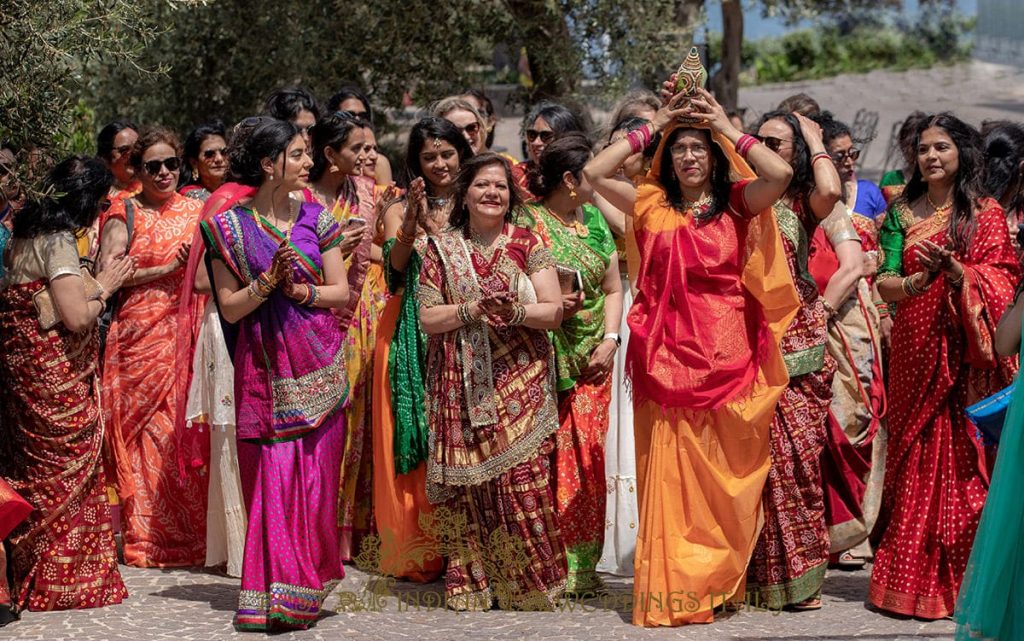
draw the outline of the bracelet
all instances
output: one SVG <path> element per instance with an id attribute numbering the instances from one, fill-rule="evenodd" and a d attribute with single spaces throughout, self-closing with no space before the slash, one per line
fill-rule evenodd
<path id="1" fill-rule="evenodd" d="M 928 288 L 918 289 L 913 280 L 913 276 L 908 276 L 903 279 L 902 286 L 904 293 L 909 297 L 915 297 L 924 293 Z"/>
<path id="2" fill-rule="evenodd" d="M 246 288 L 248 296 L 253 299 L 257 299 L 261 301 L 265 301 L 270 295 L 265 295 L 259 290 L 258 285 L 258 280 L 253 280 Z"/>
<path id="3" fill-rule="evenodd" d="M 514 326 L 522 325 L 525 320 L 526 314 L 526 309 L 522 304 L 516 303 L 513 308 L 513 312 L 508 323 L 509 325 Z"/>
<path id="4" fill-rule="evenodd" d="M 751 148 L 760 141 L 750 134 L 743 134 L 737 141 L 735 144 L 735 150 L 741 157 L 745 159 Z"/>
<path id="5" fill-rule="evenodd" d="M 837 315 L 837 311 L 826 299 L 822 298 L 822 305 L 826 313 L 827 318 L 832 319 Z"/>
<path id="6" fill-rule="evenodd" d="M 416 238 L 416 234 L 407 234 L 401 226 L 396 233 L 396 241 L 399 243 L 410 247 L 414 245 Z"/>
<path id="7" fill-rule="evenodd" d="M 470 310 L 470 303 L 463 303 L 458 306 L 456 311 L 457 317 L 464 326 L 474 323 L 476 319 L 473 316 Z"/>
<path id="8" fill-rule="evenodd" d="M 616 344 L 617 347 L 621 345 L 622 342 L 619 334 L 612 332 L 606 332 L 601 340 L 613 340 Z"/>
<path id="9" fill-rule="evenodd" d="M 963 283 L 966 271 L 962 270 L 960 276 L 955 279 L 950 279 L 950 284 L 953 286 L 959 286 Z"/>
<path id="10" fill-rule="evenodd" d="M 832 162 L 831 156 L 826 152 L 818 152 L 813 154 L 811 158 L 811 166 L 813 167 L 814 163 L 822 159 L 827 159 Z"/>
<path id="11" fill-rule="evenodd" d="M 310 305 L 315 307 L 319 303 L 321 296 L 321 292 L 319 287 L 315 286 L 310 286 L 313 292 L 313 296 Z"/>
<path id="12" fill-rule="evenodd" d="M 634 154 L 642 152 L 649 146 L 653 135 L 649 126 L 646 124 L 627 133 L 626 137 L 630 145 L 631 151 Z"/>

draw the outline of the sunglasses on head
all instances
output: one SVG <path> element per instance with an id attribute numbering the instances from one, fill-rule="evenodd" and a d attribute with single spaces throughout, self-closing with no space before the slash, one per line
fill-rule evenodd
<path id="1" fill-rule="evenodd" d="M 542 142 L 546 144 L 551 142 L 555 136 L 555 132 L 550 130 L 540 131 L 532 129 L 526 130 L 526 135 L 528 142 L 534 142 L 539 137 Z"/>
<path id="2" fill-rule="evenodd" d="M 226 156 L 228 149 L 227 147 L 220 147 L 222 148 L 208 149 L 203 151 L 202 155 L 203 159 L 207 160 L 211 160 L 217 155 Z"/>
<path id="3" fill-rule="evenodd" d="M 784 139 L 771 136 L 767 136 L 755 135 L 754 137 L 767 147 L 774 152 L 778 152 L 784 144 L 793 142 L 793 139 Z"/>
<path id="4" fill-rule="evenodd" d="M 161 160 L 156 159 L 145 162 L 143 166 L 147 173 L 153 176 L 158 175 L 162 167 L 166 167 L 169 172 L 174 172 L 179 170 L 181 163 L 180 158 L 172 156 Z"/>
<path id="5" fill-rule="evenodd" d="M 861 151 L 857 148 L 850 148 L 850 149 L 831 154 L 832 159 L 836 162 L 841 162 L 847 158 L 854 161 L 858 160 Z"/>

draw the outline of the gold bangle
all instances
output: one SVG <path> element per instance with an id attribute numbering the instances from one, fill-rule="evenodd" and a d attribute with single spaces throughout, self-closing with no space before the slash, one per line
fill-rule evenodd
<path id="1" fill-rule="evenodd" d="M 401 244 L 408 246 L 412 246 L 415 244 L 416 236 L 415 234 L 410 235 L 405 232 L 403 228 L 400 227 L 396 233 L 396 241 Z"/>

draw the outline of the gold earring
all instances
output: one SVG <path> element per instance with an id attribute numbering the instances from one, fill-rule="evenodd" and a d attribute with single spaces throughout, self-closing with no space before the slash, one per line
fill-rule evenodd
<path id="1" fill-rule="evenodd" d="M 571 199 L 575 201 L 576 200 L 578 199 L 578 194 L 575 189 L 574 187 L 570 187 L 569 195 Z"/>

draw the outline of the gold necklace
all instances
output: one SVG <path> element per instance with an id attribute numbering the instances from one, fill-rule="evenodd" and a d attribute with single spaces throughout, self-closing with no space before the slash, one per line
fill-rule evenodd
<path id="1" fill-rule="evenodd" d="M 289 210 L 288 227 L 285 231 L 285 239 L 290 242 L 292 231 L 294 227 L 294 219 L 298 216 L 292 215 L 292 210 L 294 209 L 292 201 L 289 201 Z M 280 222 L 275 213 L 273 226 L 280 232 L 281 228 Z M 262 217 L 266 220 L 266 217 L 261 215 L 254 205 L 252 208 L 254 215 Z"/>
<path id="2" fill-rule="evenodd" d="M 559 214 L 546 205 L 545 207 L 551 215 L 559 221 L 563 226 L 571 231 L 580 238 L 584 238 L 589 235 L 589 231 L 585 224 L 580 221 L 576 214 L 576 209 L 574 208 L 571 213 L 573 217 L 572 221 L 568 222 Z"/>
<path id="3" fill-rule="evenodd" d="M 489 243 L 484 242 L 477 232 L 470 228 L 470 240 L 477 248 L 480 253 L 488 263 L 492 261 L 494 256 L 499 250 L 504 248 L 506 238 L 503 226 L 497 237 Z"/>
<path id="4" fill-rule="evenodd" d="M 926 193 L 926 198 L 928 203 L 932 208 L 935 214 L 939 214 L 952 208 L 953 204 L 952 198 L 942 205 L 936 205 L 929 196 L 931 195 Z"/>
<path id="5" fill-rule="evenodd" d="M 684 196 L 683 198 L 685 209 L 690 212 L 695 219 L 700 220 L 704 220 L 707 218 L 713 202 L 713 197 L 711 193 L 707 192 L 694 201 L 690 201 Z"/>

